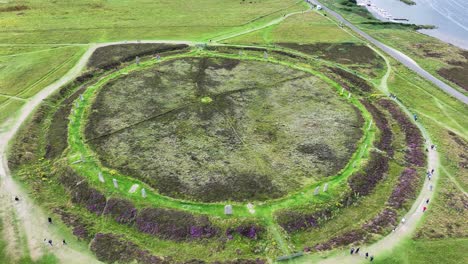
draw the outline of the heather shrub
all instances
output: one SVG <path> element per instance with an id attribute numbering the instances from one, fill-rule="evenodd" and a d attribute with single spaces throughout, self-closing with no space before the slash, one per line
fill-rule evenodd
<path id="1" fill-rule="evenodd" d="M 379 149 L 386 152 L 389 157 L 393 157 L 394 153 L 392 146 L 393 133 L 389 126 L 388 121 L 383 113 L 379 110 L 371 103 L 365 100 L 359 100 L 366 108 L 371 114 L 376 125 L 381 133 L 380 138 L 378 142 L 374 145 Z"/>
<path id="2" fill-rule="evenodd" d="M 315 245 L 315 250 L 320 251 L 329 250 L 336 247 L 344 246 L 365 240 L 367 238 L 367 234 L 365 231 L 361 230 L 353 230 L 348 232 L 347 232 L 339 236 L 334 237 L 326 242 L 319 244 Z"/>
<path id="3" fill-rule="evenodd" d="M 305 213 L 298 211 L 288 210 L 284 210 L 276 214 L 277 220 L 280 226 L 286 231 L 290 233 L 301 230 L 305 230 L 305 229 L 317 227 L 321 221 L 325 220 L 330 218 L 332 214 L 330 209 L 326 209 L 328 210 L 323 210 L 318 212 L 312 213 Z"/>
<path id="4" fill-rule="evenodd" d="M 239 234 L 240 236 L 255 240 L 259 238 L 260 234 L 263 232 L 263 228 L 261 226 L 254 224 L 243 224 L 239 226 L 234 228 L 228 228 L 226 231 L 226 235 L 228 239 L 233 239 L 235 233 Z"/>
<path id="5" fill-rule="evenodd" d="M 388 200 L 387 204 L 393 208 L 398 209 L 402 208 L 406 201 L 411 200 L 409 199 L 415 198 L 417 190 L 418 182 L 418 175 L 417 171 L 413 168 L 406 168 L 400 175 L 397 183 L 391 195 Z"/>
<path id="6" fill-rule="evenodd" d="M 131 202 L 127 200 L 115 198 L 110 198 L 107 202 L 104 212 L 105 215 L 109 215 L 113 217 L 118 223 L 126 224 L 130 224 L 134 222 L 135 219 L 137 214 L 137 210 Z"/>
<path id="7" fill-rule="evenodd" d="M 136 219 L 136 226 L 139 231 L 165 239 L 175 240 L 178 241 L 190 239 L 209 238 L 214 236 L 217 234 L 217 230 L 211 223 L 207 217 L 203 216 L 195 216 L 187 212 L 178 210 L 157 208 L 146 208 L 141 210 Z"/>
<path id="8" fill-rule="evenodd" d="M 367 195 L 372 192 L 375 187 L 380 180 L 384 178 L 384 176 L 388 170 L 389 166 L 388 162 L 388 158 L 382 154 L 377 152 L 372 152 L 370 156 L 369 160 L 366 166 L 362 172 L 358 172 L 349 177 L 348 182 L 350 187 L 354 193 L 362 196 Z"/>
<path id="9" fill-rule="evenodd" d="M 410 119 L 405 113 L 401 111 L 397 104 L 389 100 L 382 99 L 378 102 L 389 111 L 392 116 L 399 124 L 401 128 L 405 135 L 405 139 L 407 147 L 405 158 L 406 162 L 411 166 L 417 166 L 421 167 L 425 165 L 425 161 L 426 157 L 423 151 L 424 141 L 422 136 L 418 128 Z"/>
<path id="10" fill-rule="evenodd" d="M 131 242 L 125 241 L 122 237 L 112 234 L 108 234 L 98 233 L 94 238 L 91 244 L 91 249 L 95 254 L 98 260 L 108 263 L 130 263 L 136 261 L 140 263 L 147 263 L 151 264 L 168 263 L 161 258 L 156 256 L 151 255 L 148 251 L 141 250 L 138 246 Z"/>
<path id="11" fill-rule="evenodd" d="M 362 226 L 365 231 L 372 233 L 378 234 L 382 234 L 387 227 L 392 227 L 396 226 L 397 222 L 397 213 L 395 210 L 386 208 L 384 210 L 371 220 L 367 222 Z"/>

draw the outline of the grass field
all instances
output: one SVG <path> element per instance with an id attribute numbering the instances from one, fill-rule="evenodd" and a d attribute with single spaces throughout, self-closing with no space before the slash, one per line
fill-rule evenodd
<path id="1" fill-rule="evenodd" d="M 324 16 L 318 12 L 313 11 L 289 17 L 282 23 L 268 28 L 227 40 L 224 42 L 234 44 L 272 44 L 284 42 L 298 43 L 300 44 L 315 43 L 360 42 L 360 40 L 345 30 L 339 27 L 337 22 L 330 18 Z"/>
<path id="2" fill-rule="evenodd" d="M 0 4 L 0 42 L 7 45 L 0 46 L 0 123 L 10 117 L 33 95 L 68 71 L 88 47 L 56 44 L 103 42 L 130 39 L 177 39 L 203 41 L 252 28 L 282 17 L 287 13 L 305 10 L 303 1 L 258 0 L 246 1 L 210 0 L 177 2 L 173 1 L 107 1 L 99 0 L 67 1 L 22 1 Z M 80 143 L 82 132 L 77 117 L 83 114 L 83 104 L 72 109 L 72 121 L 68 135 L 72 140 L 66 157 L 52 165 L 47 159 L 21 168 L 16 177 L 28 185 L 30 192 L 46 209 L 63 208 L 74 217 L 68 224 L 86 227 L 91 235 L 101 232 L 125 234 L 123 238 L 157 255 L 171 255 L 177 260 L 197 258 L 211 261 L 240 258 L 271 257 L 299 250 L 360 227 L 383 209 L 402 168 L 402 149 L 397 149 L 397 154 L 390 164 L 390 175 L 376 185 L 377 192 L 372 193 L 353 206 L 338 209 L 340 216 L 329 220 L 315 229 L 288 235 L 274 222 L 271 212 L 283 208 L 302 209 L 308 204 L 307 211 L 340 202 L 339 195 L 349 190 L 344 181 L 369 158 L 370 149 L 361 145 L 372 142 L 375 131 L 373 127 L 360 142 L 360 147 L 344 170 L 330 181 L 330 191 L 317 196 L 313 195 L 313 188 L 323 186 L 325 180 L 282 200 L 256 205 L 257 215 L 252 217 L 244 203 L 234 203 L 234 209 L 240 219 L 229 219 L 222 214 L 224 204 L 193 204 L 156 195 L 149 191 L 146 200 L 139 197 L 139 188 L 146 185 L 141 182 L 135 195 L 127 192 L 135 182 L 133 179 L 111 170 L 104 170 L 105 179 L 117 178 L 123 191 L 114 190 L 110 181 L 96 188 L 110 198 L 131 198 L 138 210 L 148 206 L 160 206 L 178 209 L 197 215 L 201 212 L 209 214 L 213 225 L 221 228 L 221 235 L 213 240 L 175 242 L 139 232 L 134 226 L 129 227 L 118 223 L 110 216 L 97 216 L 80 206 L 70 206 L 69 193 L 58 183 L 60 166 L 77 160 L 85 152 L 87 162 L 71 165 L 77 172 L 86 176 L 90 183 L 98 186 L 97 174 L 102 167 L 94 155 Z M 467 246 L 466 203 L 468 134 L 467 107 L 391 60 L 392 69 L 388 84 L 389 90 L 412 112 L 417 113 L 422 123 L 438 146 L 441 158 L 441 173 L 436 196 L 414 236 L 386 255 L 376 256 L 376 263 L 462 263 L 468 261 L 465 251 Z M 383 72 L 383 61 L 373 56 L 368 63 L 357 62 L 342 42 L 363 43 L 329 18 L 315 11 L 289 17 L 281 23 L 223 41 L 234 44 L 256 44 L 274 47 L 279 43 L 312 44 L 308 49 L 324 49 L 323 43 L 334 43 L 321 52 L 309 52 L 283 44 L 282 48 L 308 54 L 307 60 L 283 63 L 296 69 L 305 69 L 321 78 L 331 66 L 344 79 L 343 86 L 379 85 Z M 442 68 L 465 62 L 460 50 L 406 28 L 375 26 L 360 23 L 369 21 L 368 14 L 353 6 L 339 11 L 378 39 L 407 53 L 430 72 L 435 74 Z M 41 157 L 48 142 L 42 132 L 49 130 L 53 111 L 60 109 L 53 102 L 45 120 L 32 129 L 36 136 L 29 140 L 41 151 L 27 150 Z M 258 240 L 251 240 L 236 232 L 232 241 L 224 239 L 224 231 L 250 221 L 265 227 Z M 51 264 L 58 262 L 51 254 L 34 262 L 28 256 L 18 262 Z M 0 239 L 0 263 L 12 262 L 4 250 L 6 243 Z M 263 51 L 257 53 L 246 51 L 243 59 L 262 60 Z M 216 103 L 216 97 L 203 96 L 198 103 L 205 106 Z M 333 88 L 340 92 L 341 86 L 328 79 L 322 88 Z M 174 132 L 187 131 L 192 124 L 178 124 Z M 285 58 L 278 56 L 269 54 L 269 60 L 277 62 Z M 362 93 L 369 99 L 378 98 L 382 95 Z M 396 127 L 397 145 L 404 143 Z M 263 124 L 253 124 L 258 129 L 273 129 Z M 329 57 L 336 47 L 342 55 Z M 133 65 L 125 69 L 126 74 L 138 68 Z M 86 251 L 88 239 L 79 245 Z M 226 58 L 237 58 L 237 55 L 221 55 Z M 104 81 L 109 81 L 123 72 L 119 72 Z M 325 0 L 329 5 L 338 2 L 334 0 Z M 198 51 L 197 55 L 215 55 Z M 125 156 L 116 161 L 125 164 Z M 63 232 L 71 236 L 71 231 L 64 228 Z M 358 168 L 354 168 L 352 161 L 358 161 Z M 371 241 L 380 238 L 380 234 L 372 237 Z M 227 73 L 221 73 L 217 72 L 215 78 Z M 132 158 L 140 155 L 132 151 Z M 358 105 L 353 96 L 350 101 Z M 91 98 L 86 94 L 85 103 Z M 179 169 L 176 163 L 171 169 Z M 143 67 L 152 63 L 145 61 Z"/>
<path id="3" fill-rule="evenodd" d="M 39 1 L 30 1 L 23 3 L 28 8 L 20 12 L 2 12 L 2 18 L 0 36 L 0 43 L 86 43 L 133 39 L 164 39 L 207 40 L 212 36 L 250 26 L 263 21 L 269 21 L 292 11 L 305 9 L 304 1 L 290 0 L 257 0 L 253 1 L 205 0 L 200 1 L 190 0 L 182 2 L 169 0 L 157 1 L 122 1 L 84 0 L 79 2 L 70 0 L 57 2 Z"/>
<path id="4" fill-rule="evenodd" d="M 459 239 L 447 239 L 427 241 L 419 241 L 407 240 L 398 247 L 393 250 L 386 255 L 377 257 L 374 262 L 381 264 L 410 264 L 441 263 L 453 264 L 466 263 L 468 260 L 466 253 L 468 249 L 468 240 L 464 237 Z"/>

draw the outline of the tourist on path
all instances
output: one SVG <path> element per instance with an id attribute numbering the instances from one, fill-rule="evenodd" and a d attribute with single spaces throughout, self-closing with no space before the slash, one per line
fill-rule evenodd
<path id="1" fill-rule="evenodd" d="M 350 252 L 351 256 L 354 252 L 354 248 L 351 248 Z"/>
<path id="2" fill-rule="evenodd" d="M 358 254 L 359 250 L 361 249 L 358 247 L 355 252 L 355 254 Z"/>
<path id="3" fill-rule="evenodd" d="M 427 209 L 427 207 L 423 207 L 423 214 Z"/>

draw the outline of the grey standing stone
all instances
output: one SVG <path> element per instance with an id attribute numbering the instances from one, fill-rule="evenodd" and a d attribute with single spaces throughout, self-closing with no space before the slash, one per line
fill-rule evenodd
<path id="1" fill-rule="evenodd" d="M 318 195 L 320 190 L 320 186 L 317 186 L 314 191 L 314 195 Z"/>
<path id="2" fill-rule="evenodd" d="M 243 56 L 243 53 L 241 49 L 239 52 L 239 56 Z"/>
<path id="3" fill-rule="evenodd" d="M 117 188 L 118 188 L 118 183 L 116 179 L 114 177 L 113 181 L 114 187 Z"/>
<path id="4" fill-rule="evenodd" d="M 77 100 L 75 103 L 76 108 L 77 107 L 79 107 L 79 102 Z"/>
<path id="5" fill-rule="evenodd" d="M 104 183 L 105 182 L 102 172 L 99 172 L 98 177 L 100 182 Z"/>
<path id="6" fill-rule="evenodd" d="M 137 55 L 135 59 L 136 61 L 136 65 L 140 65 L 140 57 L 138 56 Z"/>
<path id="7" fill-rule="evenodd" d="M 264 54 L 263 58 L 264 56 L 264 59 L 268 59 L 268 54 L 265 50 Z"/>
<path id="8" fill-rule="evenodd" d="M 83 94 L 80 94 L 80 100 L 83 101 L 84 99 Z"/>
<path id="9" fill-rule="evenodd" d="M 81 161 L 81 162 L 85 162 L 85 158 L 83 154 L 82 153 L 80 157 Z"/>
<path id="10" fill-rule="evenodd" d="M 141 194 L 143 198 L 146 198 L 147 197 L 146 190 L 143 188 L 142 187 Z"/>
<path id="11" fill-rule="evenodd" d="M 328 183 L 327 183 L 324 185 L 323 192 L 327 192 L 328 190 Z"/>
<path id="12" fill-rule="evenodd" d="M 351 93 L 348 94 L 348 100 L 351 96 Z"/>
<path id="13" fill-rule="evenodd" d="M 227 205 L 224 207 L 224 211 L 225 215 L 231 215 L 233 214 L 233 210 L 232 205 Z"/>

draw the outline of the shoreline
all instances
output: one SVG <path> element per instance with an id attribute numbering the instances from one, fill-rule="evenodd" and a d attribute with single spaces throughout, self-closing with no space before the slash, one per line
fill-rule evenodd
<path id="1" fill-rule="evenodd" d="M 409 24 L 422 24 L 415 21 L 408 17 L 403 16 L 399 17 L 395 16 L 394 12 L 385 9 L 378 5 L 379 4 L 372 0 L 358 0 L 357 3 L 358 6 L 365 7 L 373 16 L 375 18 L 380 21 L 387 22 Z M 468 40 L 460 39 L 455 36 L 448 34 L 444 33 L 444 30 L 439 27 L 436 23 L 432 23 L 436 27 L 433 29 L 421 29 L 416 31 L 420 33 L 428 36 L 436 38 L 441 41 L 448 44 L 452 45 L 464 50 L 468 50 Z M 402 5 L 404 5 L 408 8 L 417 8 L 417 5 L 409 5 L 399 0 L 394 0 Z"/>

